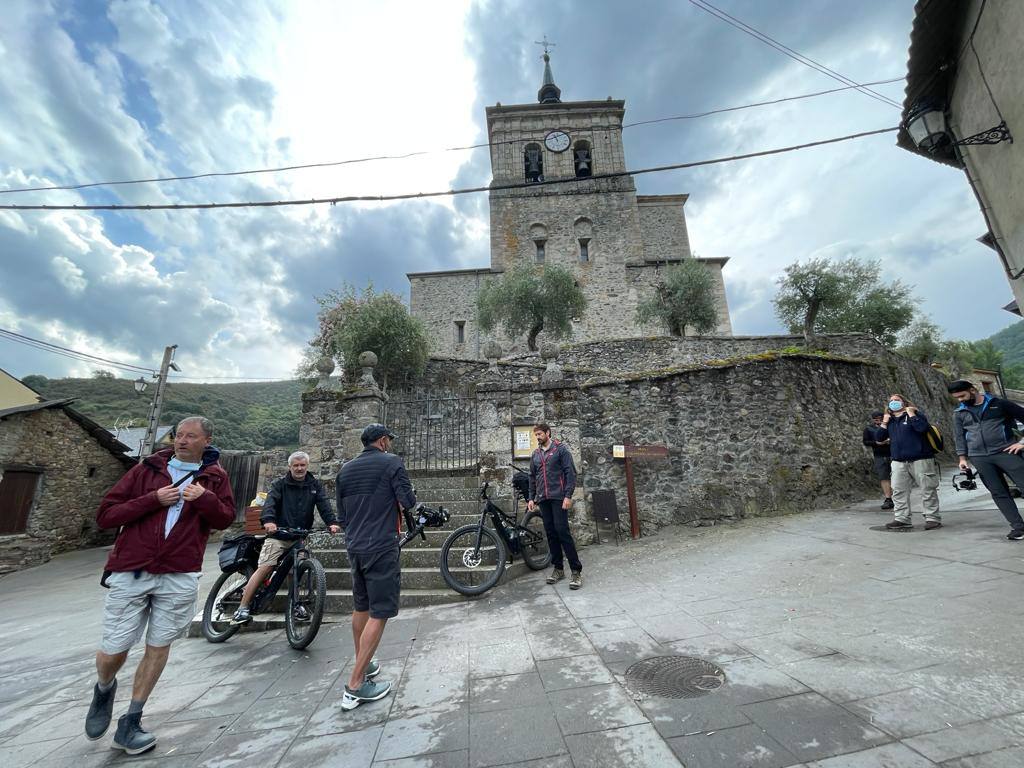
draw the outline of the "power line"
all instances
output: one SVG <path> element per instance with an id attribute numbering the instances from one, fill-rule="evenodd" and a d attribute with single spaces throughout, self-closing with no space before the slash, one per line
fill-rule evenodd
<path id="1" fill-rule="evenodd" d="M 531 183 L 521 183 L 452 189 L 440 191 L 384 195 L 355 195 L 324 198 L 299 199 L 272 201 L 255 201 L 212 203 L 144 204 L 30 205 L 9 204 L 0 206 L 0 210 L 71 210 L 75 211 L 98 210 L 116 211 L 125 210 L 184 210 L 238 208 L 256 208 L 361 202 L 379 202 L 446 197 L 477 193 L 576 184 L 603 179 L 610 179 L 698 167 L 779 154 L 897 131 L 899 127 L 890 127 L 791 146 L 719 158 L 594 175 L 590 177 L 549 180 Z"/>
<path id="2" fill-rule="evenodd" d="M 105 358 L 65 347 L 23 335 L 0 327 L 0 337 L 27 346 L 82 361 L 103 363 L 117 368 L 135 373 L 145 373 L 156 374 L 155 369 L 148 368 Z"/>
<path id="3" fill-rule="evenodd" d="M 543 134 L 528 134 L 515 139 L 428 150 L 421 150 L 401 154 L 372 156 L 333 161 L 243 170 L 124 180 L 93 182 L 79 184 L 0 189 L 0 195 L 9 194 L 48 191 L 72 191 L 98 187 L 173 182 L 210 178 L 265 174 L 366 163 L 384 160 L 402 160 L 420 156 L 503 146 L 543 138 Z M 855 83 L 832 89 L 695 113 L 639 121 L 618 126 L 604 126 L 607 131 L 672 121 L 695 119 L 713 115 L 772 105 L 784 102 L 812 98 L 871 85 L 889 84 L 902 81 L 903 76 L 860 84 Z"/>
<path id="4" fill-rule="evenodd" d="M 901 105 L 893 100 L 868 88 L 857 85 L 855 81 L 806 56 L 778 41 L 748 24 L 720 9 L 705 0 L 688 0 L 692 5 L 749 35 L 796 61 L 838 81 L 856 88 L 860 92 L 890 106 L 902 109 Z"/>

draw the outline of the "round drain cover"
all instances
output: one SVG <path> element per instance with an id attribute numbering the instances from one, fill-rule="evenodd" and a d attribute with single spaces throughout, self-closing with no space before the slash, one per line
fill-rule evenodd
<path id="1" fill-rule="evenodd" d="M 642 660 L 630 666 L 625 673 L 625 685 L 635 694 L 650 695 L 671 698 L 693 698 L 705 695 L 719 689 L 726 681 L 726 675 L 721 668 L 700 658 L 674 655 L 655 657 Z"/>

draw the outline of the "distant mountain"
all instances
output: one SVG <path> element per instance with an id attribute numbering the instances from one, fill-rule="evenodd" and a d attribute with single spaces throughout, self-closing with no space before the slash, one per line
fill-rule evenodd
<path id="1" fill-rule="evenodd" d="M 1024 364 L 1024 321 L 1019 321 L 989 337 L 994 346 L 1004 354 L 1004 366 L 1008 367 L 1017 364 Z"/>
<path id="2" fill-rule="evenodd" d="M 161 424 L 175 424 L 187 415 L 202 415 L 212 420 L 215 428 L 214 443 L 220 448 L 234 450 L 255 450 L 280 447 L 291 448 L 298 446 L 301 409 L 301 394 L 308 386 L 301 380 L 277 382 L 210 384 L 170 382 L 167 386 Z M 32 375 L 24 378 L 24 383 L 49 399 L 78 398 L 72 406 L 102 425 L 111 428 L 116 425 L 146 426 L 153 389 L 141 395 L 136 394 L 131 380 L 114 378 L 54 379 Z"/>

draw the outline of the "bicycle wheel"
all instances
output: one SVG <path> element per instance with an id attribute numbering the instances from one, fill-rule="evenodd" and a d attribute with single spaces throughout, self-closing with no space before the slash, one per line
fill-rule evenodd
<path id="1" fill-rule="evenodd" d="M 291 590 L 285 610 L 285 626 L 287 638 L 290 646 L 295 649 L 304 649 L 313 641 L 321 625 L 326 599 L 326 575 L 322 564 L 313 557 L 300 561 L 293 575 L 297 582 L 293 600 Z"/>
<path id="2" fill-rule="evenodd" d="M 455 530 L 443 543 L 441 551 L 441 573 L 448 586 L 461 594 L 470 596 L 483 594 L 497 583 L 504 570 L 507 556 L 505 545 L 492 530 L 476 524 L 470 524 Z"/>
<path id="3" fill-rule="evenodd" d="M 202 634 L 210 643 L 222 643 L 239 631 L 240 626 L 230 624 L 231 620 L 240 603 L 243 590 L 253 571 L 250 567 L 222 573 L 214 584 L 205 602 L 202 617 Z"/>
<path id="4" fill-rule="evenodd" d="M 543 523 L 543 517 L 539 511 L 527 514 L 518 530 L 522 555 L 527 566 L 533 570 L 542 570 L 550 564 L 551 556 Z"/>

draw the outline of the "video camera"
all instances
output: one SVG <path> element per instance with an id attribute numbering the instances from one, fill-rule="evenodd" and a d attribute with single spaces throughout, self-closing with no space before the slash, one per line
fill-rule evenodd
<path id="1" fill-rule="evenodd" d="M 448 510 L 440 506 L 436 509 L 428 507 L 423 504 L 419 504 L 414 510 L 418 524 L 425 526 L 423 527 L 437 528 L 442 527 L 449 521 L 450 517 Z"/>
<path id="2" fill-rule="evenodd" d="M 958 492 L 962 490 L 968 491 L 977 490 L 976 476 L 969 466 L 967 469 L 956 474 L 952 478 L 952 482 L 954 489 Z"/>

